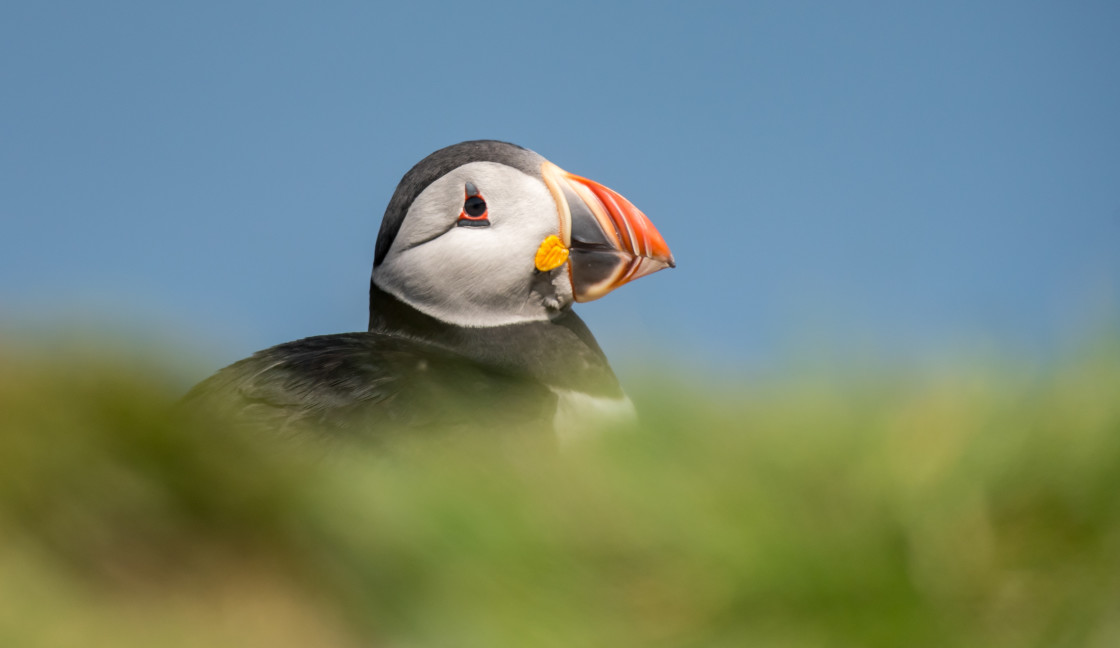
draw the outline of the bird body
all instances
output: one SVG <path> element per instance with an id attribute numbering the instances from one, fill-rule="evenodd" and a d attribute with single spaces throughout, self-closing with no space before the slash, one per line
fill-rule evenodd
<path id="1" fill-rule="evenodd" d="M 431 154 L 404 176 L 388 206 L 378 237 L 370 289 L 369 331 L 312 337 L 271 347 L 225 368 L 193 388 L 184 401 L 192 408 L 205 410 L 241 425 L 292 433 L 314 432 L 378 438 L 425 430 L 456 431 L 515 429 L 541 435 L 571 436 L 634 412 L 603 352 L 570 304 L 596 298 L 632 279 L 674 264 L 667 247 L 645 216 L 616 193 L 586 179 L 568 174 L 532 151 L 502 142 L 480 141 L 454 145 Z"/>

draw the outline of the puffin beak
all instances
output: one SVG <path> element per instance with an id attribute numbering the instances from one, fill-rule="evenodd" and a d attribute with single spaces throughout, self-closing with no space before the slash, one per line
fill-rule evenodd
<path id="1" fill-rule="evenodd" d="M 542 164 L 542 175 L 557 204 L 560 218 L 560 237 L 564 245 L 569 248 L 568 266 L 574 297 L 578 303 L 595 300 L 624 284 L 667 267 L 675 267 L 675 261 L 664 239 L 644 214 L 620 194 L 594 181 L 569 173 L 547 161 Z"/>

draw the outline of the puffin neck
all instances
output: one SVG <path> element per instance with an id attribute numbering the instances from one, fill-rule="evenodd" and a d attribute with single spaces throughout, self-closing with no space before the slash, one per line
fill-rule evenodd
<path id="1" fill-rule="evenodd" d="M 430 344 L 465 357 L 500 372 L 532 378 L 550 387 L 578 390 L 596 396 L 616 398 L 623 396 L 623 392 L 604 354 L 584 322 L 571 309 L 566 309 L 555 319 L 490 327 L 463 327 L 445 322 L 421 312 L 378 287 L 371 280 L 369 332 L 403 336 Z"/>

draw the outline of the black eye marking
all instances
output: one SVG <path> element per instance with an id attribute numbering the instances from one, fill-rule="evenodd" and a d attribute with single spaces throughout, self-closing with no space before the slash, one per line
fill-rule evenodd
<path id="1" fill-rule="evenodd" d="M 466 182 L 465 191 L 464 206 L 455 225 L 462 227 L 489 227 L 487 204 L 476 186 L 470 182 Z"/>

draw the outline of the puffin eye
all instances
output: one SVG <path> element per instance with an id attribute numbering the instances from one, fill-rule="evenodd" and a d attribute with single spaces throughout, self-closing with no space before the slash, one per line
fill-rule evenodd
<path id="1" fill-rule="evenodd" d="M 464 206 L 464 211 L 467 216 L 475 218 L 479 217 L 486 213 L 486 203 L 480 196 L 471 196 L 466 199 Z"/>
<path id="2" fill-rule="evenodd" d="M 464 205 L 457 221 L 457 226 L 478 227 L 488 227 L 490 224 L 488 217 L 487 204 L 476 186 L 472 182 L 467 182 L 465 188 L 465 194 Z"/>

